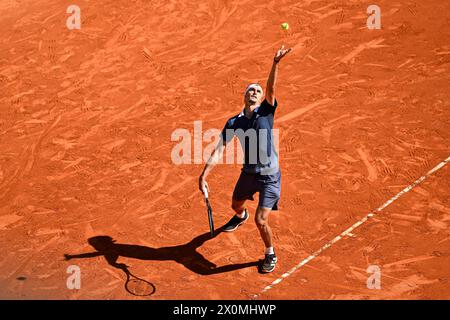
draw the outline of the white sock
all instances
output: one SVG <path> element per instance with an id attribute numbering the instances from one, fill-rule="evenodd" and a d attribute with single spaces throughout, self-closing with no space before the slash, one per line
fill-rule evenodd
<path id="1" fill-rule="evenodd" d="M 265 248 L 265 254 L 274 254 L 274 250 L 273 247 L 269 247 Z"/>
<path id="2" fill-rule="evenodd" d="M 244 209 L 241 214 L 237 214 L 236 213 L 237 217 L 241 218 L 241 219 L 245 217 L 245 209 Z"/>

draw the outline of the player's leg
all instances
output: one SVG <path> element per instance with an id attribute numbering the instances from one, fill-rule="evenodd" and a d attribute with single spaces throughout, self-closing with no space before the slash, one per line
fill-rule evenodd
<path id="1" fill-rule="evenodd" d="M 236 214 L 232 217 L 230 221 L 223 227 L 223 231 L 230 232 L 235 230 L 246 221 L 247 221 L 249 217 L 249 213 L 245 207 L 245 200 L 253 200 L 253 194 L 257 191 L 258 185 L 255 180 L 253 176 L 243 173 L 242 172 L 233 191 L 232 204 L 232 208 Z"/>
<path id="2" fill-rule="evenodd" d="M 271 208 L 264 207 L 258 206 L 255 216 L 255 222 L 259 231 L 265 246 L 265 257 L 263 262 L 261 266 L 261 272 L 267 273 L 272 272 L 275 268 L 277 262 L 277 258 L 275 254 L 272 241 L 273 237 L 272 230 L 269 224 L 269 215 L 272 210 Z"/>
<path id="3" fill-rule="evenodd" d="M 268 219 L 269 215 L 272 210 L 271 208 L 267 208 L 258 206 L 256 211 L 255 218 L 255 222 L 258 229 L 260 233 L 262 239 L 265 245 L 265 248 L 273 248 L 272 237 L 272 231 L 269 225 Z"/>
<path id="4" fill-rule="evenodd" d="M 246 200 L 238 200 L 233 198 L 232 201 L 232 208 L 235 212 L 236 213 L 231 219 L 223 228 L 222 230 L 225 232 L 231 232 L 235 230 L 241 225 L 248 220 L 249 216 L 249 214 L 247 210 L 244 205 Z"/>
<path id="5" fill-rule="evenodd" d="M 277 262 L 277 258 L 274 252 L 272 230 L 269 224 L 269 216 L 272 210 L 278 210 L 278 202 L 280 197 L 281 187 L 281 174 L 279 171 L 277 174 L 259 177 L 258 181 L 260 185 L 260 190 L 259 202 L 255 217 L 255 221 L 265 246 L 265 258 L 260 271 L 267 273 L 273 271 Z"/>
<path id="6" fill-rule="evenodd" d="M 233 198 L 232 200 L 232 204 L 231 206 L 235 213 L 239 216 L 241 216 L 244 212 L 245 208 L 245 204 L 246 200 L 237 200 Z"/>

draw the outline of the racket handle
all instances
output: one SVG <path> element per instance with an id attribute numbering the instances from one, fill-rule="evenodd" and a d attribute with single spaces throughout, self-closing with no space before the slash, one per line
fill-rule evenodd
<path id="1" fill-rule="evenodd" d="M 203 188 L 204 196 L 207 200 L 208 198 L 208 193 L 207 188 Z"/>

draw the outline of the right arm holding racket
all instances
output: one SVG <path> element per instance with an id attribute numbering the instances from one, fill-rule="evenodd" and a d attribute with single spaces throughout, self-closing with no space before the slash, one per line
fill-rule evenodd
<path id="1" fill-rule="evenodd" d="M 210 230 L 210 235 L 212 239 L 215 235 L 215 231 L 214 228 L 212 208 L 210 204 L 209 197 L 209 188 L 206 179 L 207 176 L 212 169 L 219 161 L 221 157 L 224 147 L 226 144 L 226 140 L 221 139 L 208 160 L 202 173 L 199 178 L 199 187 L 200 191 L 204 194 L 205 201 L 207 208 L 208 217 Z"/>
<path id="2" fill-rule="evenodd" d="M 221 157 L 224 148 L 226 144 L 226 140 L 221 139 L 216 147 L 213 151 L 204 168 L 199 178 L 199 188 L 201 192 L 205 194 L 205 189 L 207 193 L 209 192 L 209 188 L 207 183 L 206 178 L 213 168 L 219 161 Z"/>

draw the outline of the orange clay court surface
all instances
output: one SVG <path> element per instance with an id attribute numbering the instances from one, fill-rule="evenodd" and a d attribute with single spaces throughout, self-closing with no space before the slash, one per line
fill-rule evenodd
<path id="1" fill-rule="evenodd" d="M 430 174 L 426 174 L 449 157 L 450 59 L 450 3 L 446 1 L 234 1 L 211 0 L 196 2 L 157 0 L 114 1 L 2 0 L 0 10 L 0 299 L 250 299 L 256 296 L 260 299 L 450 299 L 450 236 L 449 163 Z M 275 51 L 283 44 L 294 49 L 280 63 L 276 92 L 279 105 L 274 122 L 280 133 L 279 150 L 283 184 L 279 211 L 270 215 L 279 262 L 273 274 L 259 274 L 255 265 L 263 256 L 264 246 L 253 220 L 257 202 L 250 202 L 251 219 L 235 232 L 219 234 L 211 240 L 204 201 L 198 189 L 198 179 L 204 164 L 176 165 L 171 161 L 172 132 L 181 127 L 193 132 L 193 122 L 202 120 L 203 130 L 223 127 L 225 120 L 241 111 L 245 86 L 252 81 L 265 85 Z M 128 264 L 130 272 L 153 283 L 157 291 L 150 297 L 135 297 L 124 289 L 126 275 L 101 256 L 65 261 L 63 255 L 96 252 L 87 239 L 100 235 L 112 237 L 123 249 L 116 262 Z M 225 224 L 233 214 L 230 207 L 232 190 L 240 172 L 240 164 L 218 165 L 208 177 L 216 227 Z M 264 289 L 422 176 L 426 179 L 272 287 Z M 367 30 L 367 8 L 371 3 L 381 6 L 382 30 Z M 81 31 L 66 28 L 67 7 L 73 3 L 81 7 Z M 81 290 L 70 290 L 65 286 L 70 264 L 81 268 Z M 381 289 L 368 289 L 366 283 L 370 264 L 381 267 Z M 284 22 L 290 23 L 287 32 L 279 26 Z"/>

